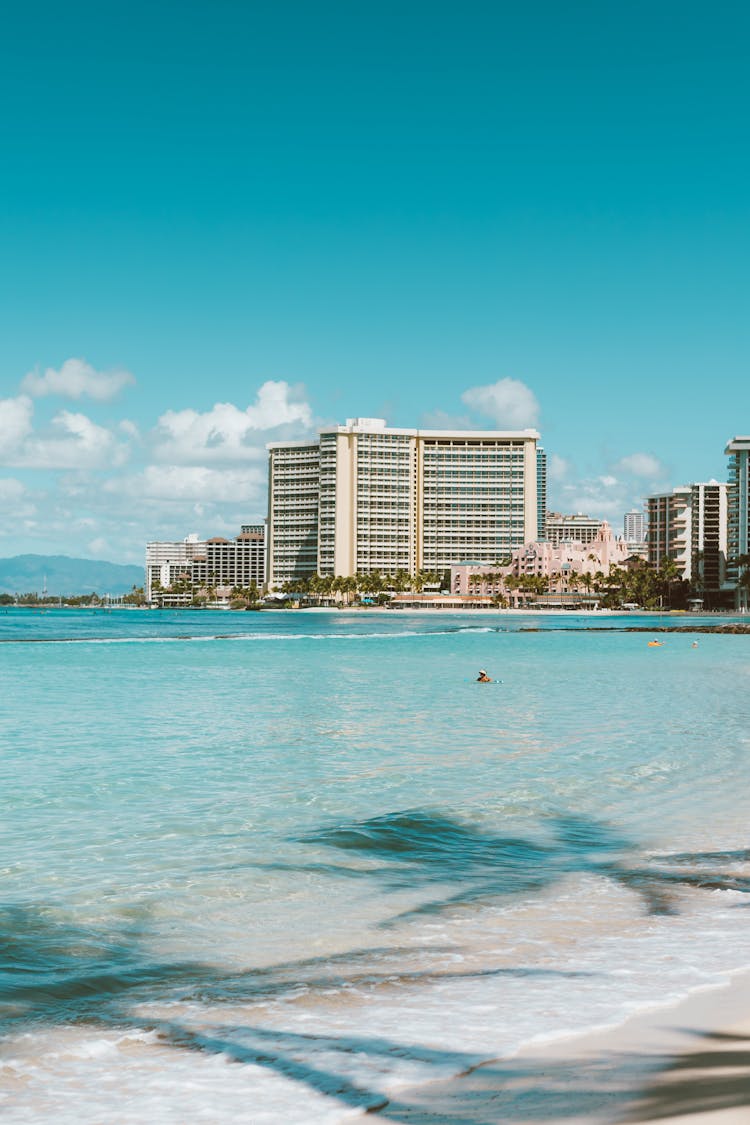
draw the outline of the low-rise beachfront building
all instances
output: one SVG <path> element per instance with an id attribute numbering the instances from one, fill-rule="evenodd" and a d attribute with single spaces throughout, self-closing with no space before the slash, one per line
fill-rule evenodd
<path id="1" fill-rule="evenodd" d="M 549 542 L 530 541 L 513 553 L 510 563 L 504 566 L 488 566 L 477 563 L 466 563 L 451 568 L 451 592 L 455 595 L 479 594 L 517 600 L 517 594 L 507 580 L 534 577 L 546 579 L 551 594 L 566 594 L 580 586 L 584 588 L 592 584 L 586 580 L 598 574 L 607 575 L 611 566 L 624 567 L 631 555 L 623 538 L 615 537 L 607 521 L 601 521 L 596 537 L 590 542 L 562 542 L 556 545 Z"/>
<path id="2" fill-rule="evenodd" d="M 260 590 L 265 582 L 265 536 L 263 524 L 243 525 L 241 533 L 232 540 L 221 537 L 213 537 L 206 541 L 205 559 L 196 560 L 193 573 L 194 583 L 219 588 L 249 587 L 254 583 Z"/>
<path id="3" fill-rule="evenodd" d="M 352 418 L 344 425 L 322 431 L 316 441 L 269 444 L 269 500 L 267 530 L 267 578 L 270 589 L 311 575 L 350 577 L 354 574 L 441 571 L 469 557 L 489 564 L 503 557 L 538 533 L 539 465 L 537 431 L 441 431 L 389 428 L 383 419 Z"/>
<path id="4" fill-rule="evenodd" d="M 568 515 L 555 512 L 549 512 L 546 517 L 544 538 L 551 544 L 555 546 L 563 542 L 576 542 L 586 544 L 594 541 L 604 521 L 590 517 L 581 513 Z"/>
<path id="5" fill-rule="evenodd" d="M 206 543 L 194 533 L 179 541 L 156 541 L 148 543 L 146 549 L 145 580 L 145 596 L 147 601 L 152 601 L 156 590 L 171 588 L 180 578 L 190 575 L 195 560 L 205 557 Z"/>
<path id="6" fill-rule="evenodd" d="M 750 556 L 750 436 L 736 436 L 726 445 L 725 454 L 729 457 L 728 468 L 728 557 L 727 580 L 735 590 L 736 606 L 743 611 L 747 610 L 750 599 L 747 576 L 750 571 L 750 566 L 736 561 Z"/>
<path id="7" fill-rule="evenodd" d="M 147 544 L 145 596 L 148 602 L 157 601 L 161 604 L 176 606 L 189 604 L 198 591 L 210 592 L 220 599 L 228 597 L 232 589 L 256 586 L 260 591 L 265 583 L 265 530 L 263 524 L 243 525 L 240 535 L 231 540 L 220 536 L 201 541 L 196 534 L 177 542 L 152 542 Z"/>
<path id="8" fill-rule="evenodd" d="M 556 544 L 549 542 L 527 544 L 514 555 L 511 571 L 517 576 L 530 575 L 549 577 L 556 575 L 577 575 L 601 573 L 607 574 L 611 565 L 622 567 L 630 553 L 624 539 L 614 535 L 608 521 L 600 521 L 595 537 L 584 540 L 562 540 Z"/>
<path id="9" fill-rule="evenodd" d="M 496 608 L 492 596 L 480 594 L 476 595 L 428 594 L 421 594 L 413 593 L 398 593 L 394 595 L 389 604 L 391 609 L 428 609 L 452 611 L 470 609 L 484 610 Z"/>

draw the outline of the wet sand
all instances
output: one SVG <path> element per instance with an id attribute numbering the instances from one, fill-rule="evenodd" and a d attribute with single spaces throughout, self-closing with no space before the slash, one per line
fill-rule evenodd
<path id="1" fill-rule="evenodd" d="M 750 971 L 732 977 L 727 985 L 695 993 L 679 1005 L 656 1007 L 616 1027 L 530 1047 L 513 1057 L 482 1064 L 453 1080 L 405 1089 L 377 1114 L 385 1119 L 419 1125 L 516 1125 L 613 1125 L 620 1123 L 667 1121 L 681 1125 L 750 1125 Z"/>

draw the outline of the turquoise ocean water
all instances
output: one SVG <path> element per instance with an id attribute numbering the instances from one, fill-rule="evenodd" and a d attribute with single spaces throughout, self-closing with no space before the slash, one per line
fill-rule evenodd
<path id="1" fill-rule="evenodd" d="M 750 636 L 666 634 L 662 648 L 648 648 L 646 634 L 622 631 L 639 618 L 401 614 L 20 611 L 0 612 L 0 1111 L 4 1121 L 333 1123 L 356 1119 L 409 1086 L 450 1075 L 534 1041 L 619 1022 L 630 1013 L 721 981 L 733 970 L 750 966 L 748 811 L 750 807 Z M 474 684 L 479 667 L 503 683 Z"/>

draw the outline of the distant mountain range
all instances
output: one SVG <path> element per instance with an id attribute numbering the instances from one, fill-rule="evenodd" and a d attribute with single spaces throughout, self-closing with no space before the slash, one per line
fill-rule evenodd
<path id="1" fill-rule="evenodd" d="M 63 596 L 96 593 L 101 596 L 105 594 L 118 595 L 130 592 L 133 585 L 144 586 L 144 568 L 131 565 L 122 565 L 109 562 L 58 556 L 26 554 L 7 558 L 0 558 L 0 593 L 18 594 L 35 593 L 41 594 L 45 586 L 49 596 Z"/>

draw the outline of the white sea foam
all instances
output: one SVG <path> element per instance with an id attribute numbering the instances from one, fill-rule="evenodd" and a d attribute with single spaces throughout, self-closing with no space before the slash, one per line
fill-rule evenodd
<path id="1" fill-rule="evenodd" d="M 400 630 L 396 632 L 324 633 L 274 633 L 198 634 L 168 636 L 96 637 L 79 637 L 19 638 L 5 638 L 3 644 L 66 645 L 112 645 L 202 643 L 222 642 L 335 641 L 360 641 L 364 640 L 397 641 L 413 638 L 423 638 L 471 633 L 478 634 L 498 632 L 490 627 L 467 627 L 443 630 Z"/>

